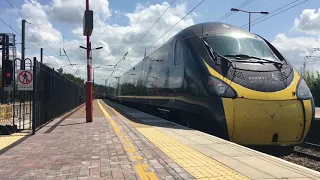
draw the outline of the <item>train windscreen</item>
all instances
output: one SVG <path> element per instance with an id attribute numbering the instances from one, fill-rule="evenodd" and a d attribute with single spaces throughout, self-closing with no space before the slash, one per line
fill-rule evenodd
<path id="1" fill-rule="evenodd" d="M 246 55 L 263 59 L 267 59 L 273 61 L 279 61 L 279 60 L 272 52 L 268 45 L 262 40 L 249 37 L 234 37 L 232 36 L 223 35 L 219 36 L 212 36 L 204 38 L 203 39 L 210 45 L 213 50 L 221 55 L 226 56 L 235 55 L 239 54 Z"/>

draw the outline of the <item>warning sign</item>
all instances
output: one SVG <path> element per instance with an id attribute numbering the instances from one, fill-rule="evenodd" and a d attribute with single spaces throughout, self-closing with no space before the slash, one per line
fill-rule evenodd
<path id="1" fill-rule="evenodd" d="M 25 91 L 32 91 L 33 89 L 33 71 L 31 70 L 18 70 L 18 90 Z"/>

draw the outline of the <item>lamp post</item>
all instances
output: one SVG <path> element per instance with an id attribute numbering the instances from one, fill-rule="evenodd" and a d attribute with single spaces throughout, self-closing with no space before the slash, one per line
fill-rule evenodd
<path id="1" fill-rule="evenodd" d="M 94 85 L 94 69 L 97 69 L 101 67 L 99 66 L 92 68 L 93 70 L 93 87 Z"/>
<path id="2" fill-rule="evenodd" d="M 103 49 L 103 47 L 96 47 L 98 48 L 90 49 L 91 50 L 96 50 Z M 79 47 L 83 49 L 88 49 L 86 47 L 80 46 Z"/>
<path id="3" fill-rule="evenodd" d="M 251 15 L 252 13 L 265 14 L 269 14 L 269 12 L 265 12 L 251 11 L 247 11 L 234 8 L 231 8 L 231 11 L 237 11 L 244 12 L 249 14 L 249 31 L 250 33 L 251 25 Z"/>
<path id="4" fill-rule="evenodd" d="M 93 92 L 92 96 L 93 94 L 93 100 L 94 98 L 95 91 L 94 86 L 95 86 L 94 81 L 94 69 L 97 69 L 101 67 L 99 66 L 95 67 L 92 68 L 93 77 L 92 75 L 93 79 Z"/>

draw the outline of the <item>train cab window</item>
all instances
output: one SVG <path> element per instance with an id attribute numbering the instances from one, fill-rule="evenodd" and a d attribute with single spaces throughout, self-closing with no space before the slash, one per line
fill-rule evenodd
<path id="1" fill-rule="evenodd" d="M 177 41 L 175 46 L 174 61 L 174 65 L 178 65 L 183 58 L 183 49 L 181 43 Z"/>

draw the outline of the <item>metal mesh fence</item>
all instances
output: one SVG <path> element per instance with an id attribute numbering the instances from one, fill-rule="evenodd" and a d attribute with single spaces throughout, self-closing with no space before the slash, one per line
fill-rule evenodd
<path id="1" fill-rule="evenodd" d="M 39 62 L 34 61 L 34 77 L 35 82 L 34 86 L 35 90 L 33 99 L 35 103 L 35 128 L 37 128 L 66 112 L 71 110 L 83 103 L 85 99 L 84 94 L 84 88 L 67 78 L 63 75 L 55 71 L 51 68 Z"/>

